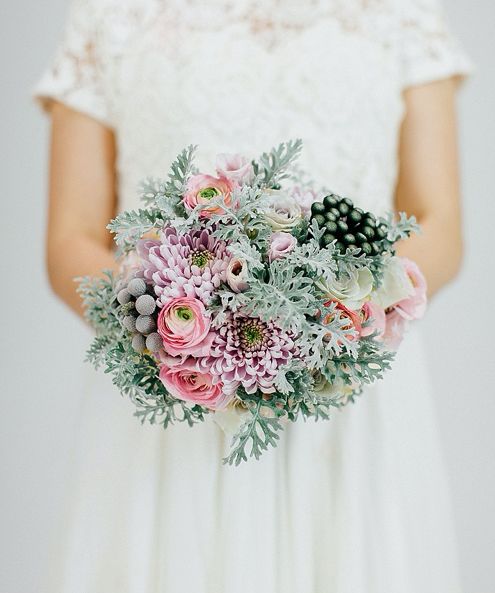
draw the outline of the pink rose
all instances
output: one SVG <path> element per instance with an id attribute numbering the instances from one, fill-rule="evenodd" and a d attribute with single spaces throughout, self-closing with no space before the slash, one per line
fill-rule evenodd
<path id="1" fill-rule="evenodd" d="M 386 329 L 383 338 L 385 345 L 392 350 L 397 350 L 404 337 L 405 332 L 410 321 L 420 319 L 425 313 L 427 302 L 427 286 L 426 281 L 418 266 L 412 261 L 406 258 L 398 258 L 400 261 L 413 287 L 413 293 L 394 304 L 386 313 Z"/>
<path id="2" fill-rule="evenodd" d="M 393 351 L 397 350 L 401 343 L 408 325 L 408 321 L 395 310 L 392 310 L 386 314 L 386 328 L 383 337 L 383 341 L 386 348 Z"/>
<path id="3" fill-rule="evenodd" d="M 382 307 L 371 301 L 366 301 L 363 305 L 360 312 L 362 322 L 370 321 L 370 323 L 361 329 L 361 336 L 368 336 L 377 331 L 377 337 L 378 339 L 382 338 L 385 332 L 386 324 L 386 317 L 385 312 Z"/>
<path id="4" fill-rule="evenodd" d="M 298 185 L 293 188 L 291 193 L 291 197 L 297 201 L 305 215 L 309 215 L 311 211 L 311 207 L 314 202 L 321 202 L 324 195 L 321 191 L 319 192 L 311 188 L 304 188 Z"/>
<path id="5" fill-rule="evenodd" d="M 269 262 L 286 256 L 293 250 L 297 243 L 297 241 L 295 237 L 289 233 L 280 231 L 272 234 L 270 238 L 270 244 L 268 254 Z"/>
<path id="6" fill-rule="evenodd" d="M 414 290 L 412 294 L 397 303 L 393 305 L 393 309 L 406 320 L 410 321 L 420 319 L 424 314 L 426 310 L 427 300 L 427 287 L 426 280 L 416 263 L 406 258 L 399 258 L 407 275 L 412 283 Z"/>
<path id="7" fill-rule="evenodd" d="M 159 376 L 161 381 L 169 393 L 174 397 L 181 400 L 195 403 L 211 409 L 221 409 L 227 406 L 233 397 L 223 393 L 221 383 L 213 383 L 213 378 L 210 373 L 199 371 L 197 367 L 197 363 L 191 359 L 186 359 L 179 365 L 170 367 L 165 364 L 160 365 L 160 372 Z"/>
<path id="8" fill-rule="evenodd" d="M 239 154 L 229 154 L 223 153 L 216 156 L 216 170 L 219 177 L 228 179 L 241 185 L 248 183 L 253 179 L 254 173 L 252 165 L 247 158 Z"/>
<path id="9" fill-rule="evenodd" d="M 205 218 L 209 217 L 213 214 L 218 214 L 223 212 L 221 206 L 217 205 L 207 207 L 207 204 L 212 200 L 224 202 L 229 207 L 232 203 L 232 191 L 234 187 L 234 183 L 225 177 L 218 178 L 203 174 L 198 174 L 191 177 L 188 182 L 186 192 L 183 198 L 183 203 L 187 209 L 192 210 L 199 205 L 206 205 L 201 211 L 201 217 Z"/>
<path id="10" fill-rule="evenodd" d="M 187 297 L 180 297 L 169 300 L 163 307 L 158 315 L 157 330 L 163 341 L 163 346 L 167 353 L 173 356 L 205 356 L 209 354 L 214 337 L 214 335 L 210 330 L 211 321 L 207 315 L 204 304 L 198 299 Z"/>
<path id="11" fill-rule="evenodd" d="M 232 291 L 236 293 L 242 292 L 248 288 L 247 280 L 248 276 L 247 264 L 245 260 L 235 257 L 229 263 L 226 272 L 226 280 Z"/>

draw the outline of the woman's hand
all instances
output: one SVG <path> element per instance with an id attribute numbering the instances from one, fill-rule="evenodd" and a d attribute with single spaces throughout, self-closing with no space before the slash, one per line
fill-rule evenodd
<path id="1" fill-rule="evenodd" d="M 453 278 L 459 270 L 462 253 L 462 247 L 455 103 L 456 80 L 453 78 L 407 89 L 405 95 L 406 115 L 402 125 L 399 149 L 400 164 L 395 203 L 396 210 L 415 215 L 422 227 L 422 233 L 411 237 L 398 246 L 398 254 L 416 261 L 426 277 L 430 296 Z"/>
<path id="2" fill-rule="evenodd" d="M 100 274 L 103 269 L 115 269 L 116 265 L 112 252 L 112 237 L 105 227 L 115 213 L 116 202 L 115 189 L 115 149 L 113 133 L 95 120 L 55 102 L 52 108 L 52 125 L 48 224 L 46 250 L 49 280 L 54 291 L 77 313 L 82 314 L 81 300 L 76 291 L 75 277 Z"/>

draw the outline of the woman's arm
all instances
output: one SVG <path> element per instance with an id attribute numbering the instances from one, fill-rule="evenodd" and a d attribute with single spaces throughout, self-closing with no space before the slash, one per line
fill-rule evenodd
<path id="1" fill-rule="evenodd" d="M 462 245 L 455 103 L 456 79 L 448 79 L 408 89 L 405 93 L 406 115 L 402 126 L 399 150 L 400 167 L 395 202 L 396 209 L 416 216 L 422 227 L 422 233 L 405 240 L 399 246 L 398 253 L 417 262 L 426 276 L 430 297 L 455 276 L 459 269 L 462 253 Z"/>
<path id="2" fill-rule="evenodd" d="M 114 269 L 116 265 L 111 251 L 112 237 L 105 228 L 115 211 L 115 146 L 112 132 L 91 118 L 55 102 L 52 111 L 52 125 L 48 224 L 47 237 L 47 265 L 50 283 L 56 294 L 78 313 L 82 313 L 81 299 L 76 292 L 75 276 L 98 275 L 104 269 Z"/>

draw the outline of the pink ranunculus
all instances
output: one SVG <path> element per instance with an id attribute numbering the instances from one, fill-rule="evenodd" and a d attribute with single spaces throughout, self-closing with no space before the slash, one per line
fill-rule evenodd
<path id="1" fill-rule="evenodd" d="M 284 257 L 293 250 L 297 243 L 297 241 L 295 237 L 289 233 L 280 231 L 272 234 L 270 238 L 270 243 L 268 253 L 269 262 Z"/>
<path id="2" fill-rule="evenodd" d="M 191 177 L 188 182 L 186 191 L 183 197 L 183 203 L 187 209 L 192 210 L 198 205 L 202 206 L 200 217 L 207 218 L 214 214 L 222 213 L 222 207 L 216 204 L 208 207 L 211 200 L 224 202 L 229 207 L 232 203 L 232 192 L 234 188 L 234 182 L 224 177 L 217 178 L 209 175 L 202 174 L 198 174 Z"/>
<path id="3" fill-rule="evenodd" d="M 386 317 L 385 312 L 382 307 L 371 301 L 366 301 L 361 308 L 360 313 L 362 322 L 370 321 L 370 323 L 362 327 L 361 332 L 361 336 L 365 337 L 377 332 L 377 337 L 378 339 L 382 338 L 385 332 L 386 324 Z"/>
<path id="4" fill-rule="evenodd" d="M 327 314 L 323 320 L 325 324 L 329 323 L 335 315 L 339 315 L 340 318 L 344 320 L 347 319 L 349 323 L 342 327 L 345 329 L 355 329 L 357 336 L 361 335 L 362 329 L 361 319 L 358 313 L 350 309 L 338 300 L 332 299 L 323 304 L 328 307 L 333 301 L 335 304 L 335 313 Z"/>
<path id="5" fill-rule="evenodd" d="M 416 263 L 406 258 L 400 258 L 402 265 L 414 288 L 414 292 L 409 296 L 393 305 L 393 309 L 406 320 L 410 321 L 420 319 L 424 314 L 426 310 L 427 300 L 427 285 L 426 280 Z"/>
<path id="6" fill-rule="evenodd" d="M 174 397 L 181 400 L 196 403 L 211 409 L 222 409 L 226 407 L 231 400 L 233 396 L 229 395 L 223 393 L 221 382 L 214 383 L 212 375 L 206 372 L 198 370 L 196 361 L 192 359 L 187 359 L 178 365 L 170 366 L 161 363 L 159 376 L 161 381 L 169 393 Z"/>
<path id="7" fill-rule="evenodd" d="M 216 171 L 220 178 L 226 178 L 241 185 L 252 181 L 254 174 L 253 168 L 251 162 L 245 157 L 239 154 L 229 154 L 223 153 L 216 156 Z"/>
<path id="8" fill-rule="evenodd" d="M 178 356 L 182 357 L 191 356 L 199 357 L 208 355 L 215 335 L 210 329 L 211 322 L 204 305 L 200 300 L 188 297 L 177 297 L 167 302 L 159 312 L 157 324 L 158 332 L 162 338 L 165 351 L 172 356 Z"/>

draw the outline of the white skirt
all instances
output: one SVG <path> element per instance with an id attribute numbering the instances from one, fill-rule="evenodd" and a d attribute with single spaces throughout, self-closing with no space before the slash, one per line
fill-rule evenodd
<path id="1" fill-rule="evenodd" d="M 78 438 L 78 457 L 74 460 L 75 476 L 57 543 L 56 563 L 51 567 L 50 592 L 59 593 L 456 593 L 460 591 L 448 496 L 428 380 L 419 337 L 414 328 L 406 338 L 393 369 L 384 380 L 326 422 L 302 422 L 287 426 L 276 449 L 237 467 L 223 466 L 221 460 L 228 450 L 228 439 L 211 419 L 192 428 L 180 424 L 164 431 L 160 426 L 142 425 L 132 414 L 134 407 L 117 393 L 106 376 L 90 371 Z"/>

